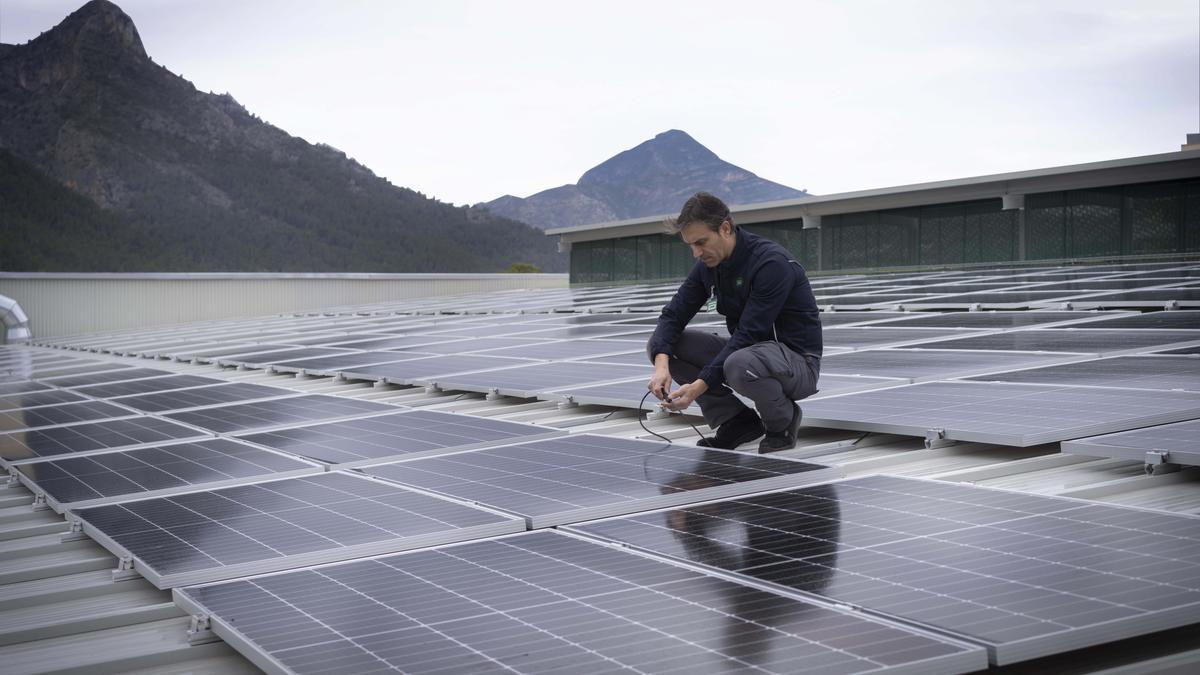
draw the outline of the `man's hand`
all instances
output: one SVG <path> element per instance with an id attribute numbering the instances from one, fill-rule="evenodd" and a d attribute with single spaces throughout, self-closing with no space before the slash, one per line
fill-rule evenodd
<path id="1" fill-rule="evenodd" d="M 658 354 L 655 358 L 655 372 L 649 381 L 647 387 L 658 399 L 665 400 L 670 391 L 672 380 L 669 371 L 669 357 L 664 354 Z"/>
<path id="2" fill-rule="evenodd" d="M 700 396 L 708 390 L 708 384 L 703 380 L 698 379 L 690 383 L 681 386 L 673 392 L 669 394 L 662 407 L 675 411 L 681 411 L 687 408 Z"/>

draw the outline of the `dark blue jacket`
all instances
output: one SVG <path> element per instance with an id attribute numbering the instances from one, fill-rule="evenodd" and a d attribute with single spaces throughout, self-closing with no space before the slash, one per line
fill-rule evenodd
<path id="1" fill-rule="evenodd" d="M 712 269 L 698 261 L 672 299 L 663 309 L 650 343 L 650 353 L 672 355 L 674 345 L 687 324 L 712 296 L 716 296 L 718 312 L 724 316 L 731 338 L 713 361 L 700 371 L 699 375 L 712 389 L 724 382 L 723 363 L 730 354 L 753 344 L 777 339 L 796 353 L 821 357 L 823 346 L 819 311 L 805 271 L 783 246 L 766 238 L 738 229 L 735 247 L 729 258 Z"/>

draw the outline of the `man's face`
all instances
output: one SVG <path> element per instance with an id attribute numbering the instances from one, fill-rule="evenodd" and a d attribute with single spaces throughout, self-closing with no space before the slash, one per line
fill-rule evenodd
<path id="1" fill-rule="evenodd" d="M 691 249 L 693 257 L 704 263 L 707 267 L 712 268 L 729 257 L 733 250 L 736 239 L 731 223 L 727 220 L 721 224 L 719 229 L 715 231 L 703 222 L 695 221 L 681 228 L 680 233 L 683 240 Z"/>

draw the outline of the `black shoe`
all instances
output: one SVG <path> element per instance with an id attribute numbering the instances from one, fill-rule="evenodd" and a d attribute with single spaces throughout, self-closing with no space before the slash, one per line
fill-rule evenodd
<path id="1" fill-rule="evenodd" d="M 783 430 L 776 432 L 767 431 L 759 446 L 759 453 L 775 452 L 794 448 L 797 442 L 798 432 L 802 417 L 802 411 L 799 405 L 793 402 L 794 412 L 790 424 Z"/>
<path id="2" fill-rule="evenodd" d="M 743 444 L 748 443 L 762 436 L 764 432 L 760 417 L 754 410 L 747 408 L 725 423 L 720 425 L 713 436 L 700 439 L 696 444 L 701 447 L 710 447 L 731 450 Z"/>

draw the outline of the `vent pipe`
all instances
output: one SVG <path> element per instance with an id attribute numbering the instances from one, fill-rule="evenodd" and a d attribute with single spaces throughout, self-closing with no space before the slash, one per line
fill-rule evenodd
<path id="1" fill-rule="evenodd" d="M 28 319 L 18 303 L 14 300 L 4 295 L 0 295 L 0 317 L 3 321 L 5 332 L 5 343 L 21 343 L 28 342 L 31 338 Z"/>

